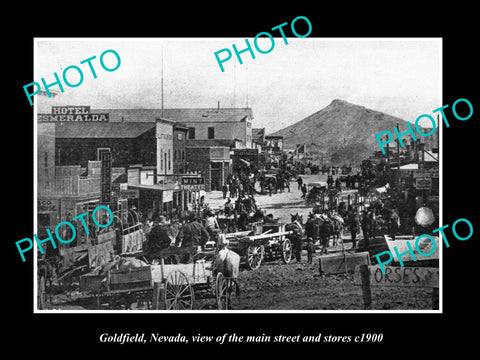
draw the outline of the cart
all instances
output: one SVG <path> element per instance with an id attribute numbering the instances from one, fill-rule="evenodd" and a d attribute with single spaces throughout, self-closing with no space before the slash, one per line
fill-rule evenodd
<path id="1" fill-rule="evenodd" d="M 263 223 L 256 223 L 254 233 L 258 233 L 258 235 L 251 235 L 253 231 L 247 231 L 230 234 L 225 234 L 229 242 L 228 248 L 238 253 L 249 270 L 254 270 L 259 268 L 263 260 L 274 260 L 280 258 L 286 264 L 290 263 L 292 256 L 292 245 L 291 240 L 287 237 L 293 232 L 284 230 L 286 224 L 280 223 L 265 224 Z"/>
<path id="2" fill-rule="evenodd" d="M 139 305 L 143 305 L 148 309 L 183 310 L 193 310 L 196 293 L 212 293 L 212 288 L 216 301 L 217 309 L 226 310 L 231 301 L 232 289 L 236 284 L 220 272 L 214 275 L 213 262 L 202 259 L 196 259 L 192 264 L 165 264 L 162 256 L 160 264 L 154 264 L 125 270 L 111 269 L 104 275 L 98 275 L 94 273 L 87 274 L 80 276 L 80 290 L 93 295 L 96 300 L 96 306 L 100 309 L 100 304 L 106 301 L 110 307 L 116 307 L 123 304 L 127 310 L 135 302 Z M 180 251 L 188 251 L 187 247 Z M 169 254 L 165 253 L 164 258 Z M 175 253 L 180 253 L 177 249 Z"/>
<path id="3" fill-rule="evenodd" d="M 307 193 L 306 199 L 307 205 L 316 205 L 323 204 L 324 202 L 325 194 L 328 186 L 326 182 L 314 182 L 312 183 L 308 183 L 307 186 L 308 195 Z"/>

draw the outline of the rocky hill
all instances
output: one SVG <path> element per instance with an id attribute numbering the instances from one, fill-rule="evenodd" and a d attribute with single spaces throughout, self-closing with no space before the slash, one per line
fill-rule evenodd
<path id="1" fill-rule="evenodd" d="M 381 150 L 374 135 L 380 132 L 388 130 L 393 133 L 393 127 L 399 124 L 400 131 L 407 131 L 406 121 L 396 117 L 337 99 L 331 102 L 328 106 L 298 122 L 272 134 L 284 136 L 284 148 L 294 148 L 298 144 L 306 143 L 309 155 L 319 160 L 322 156 L 326 164 L 339 165 L 347 164 L 358 165 L 362 160 L 368 158 L 373 152 Z M 416 134 L 417 139 L 427 143 L 427 147 L 431 146 L 436 139 L 436 131 L 432 136 L 424 137 Z M 402 137 L 404 141 L 409 140 L 410 135 Z M 428 133 L 429 129 L 422 129 L 423 133 Z M 393 141 L 390 145 L 396 146 Z M 410 125 L 415 129 L 414 124 Z"/>

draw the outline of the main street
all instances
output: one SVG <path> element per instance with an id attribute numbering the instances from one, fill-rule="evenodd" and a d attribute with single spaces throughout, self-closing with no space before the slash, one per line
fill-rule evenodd
<path id="1" fill-rule="evenodd" d="M 267 215 L 272 214 L 275 219 L 282 223 L 290 223 L 291 219 L 290 215 L 298 213 L 303 216 L 303 222 L 307 220 L 309 214 L 312 210 L 312 206 L 307 205 L 305 199 L 301 199 L 302 193 L 298 186 L 297 182 L 294 180 L 290 182 L 290 192 L 287 190 L 283 192 L 272 193 L 272 195 L 255 194 L 255 200 L 258 207 L 265 211 Z M 221 191 L 212 191 L 205 194 L 205 201 L 211 209 L 216 209 L 223 208 L 226 201 Z M 319 173 L 314 175 L 301 175 L 303 182 L 307 184 L 312 182 L 327 181 L 327 173 L 323 174 Z M 351 238 L 349 232 L 345 229 L 343 237 L 345 246 L 348 250 L 352 245 L 350 241 Z M 362 234 L 357 234 L 357 239 L 363 239 Z M 256 188 L 259 192 L 260 188 L 257 182 Z M 336 179 L 338 175 L 334 175 L 333 178 Z"/>

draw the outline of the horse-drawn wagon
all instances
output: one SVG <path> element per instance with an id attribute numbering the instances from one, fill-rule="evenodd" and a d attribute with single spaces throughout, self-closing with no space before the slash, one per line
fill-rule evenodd
<path id="1" fill-rule="evenodd" d="M 318 182 L 312 182 L 307 184 L 307 193 L 308 191 L 306 198 L 307 205 L 314 205 L 323 204 L 326 191 L 328 187 L 327 183 L 322 181 Z"/>
<path id="2" fill-rule="evenodd" d="M 289 263 L 292 258 L 292 243 L 288 236 L 293 232 L 285 230 L 286 224 L 280 223 L 257 223 L 252 226 L 254 231 L 246 231 L 228 234 L 225 235 L 229 242 L 228 248 L 239 254 L 246 265 L 248 269 L 258 269 L 264 259 L 274 259 L 281 258 L 284 263 Z"/>
<path id="3" fill-rule="evenodd" d="M 134 266 L 126 268 L 116 266 L 100 274 L 95 272 L 80 276 L 80 290 L 93 295 L 96 299 L 98 309 L 103 302 L 107 302 L 109 306 L 115 307 L 122 303 L 128 309 L 132 304 L 143 305 L 148 309 L 183 310 L 190 310 L 194 308 L 195 294 L 213 293 L 215 297 L 218 310 L 227 309 L 231 300 L 232 290 L 237 284 L 230 276 L 226 276 L 225 272 L 214 270 L 215 262 L 197 258 L 203 254 L 198 253 L 193 262 L 189 264 L 165 264 L 164 259 L 171 253 L 170 249 L 162 256 L 159 264 L 148 264 L 135 258 Z M 189 251 L 188 247 L 184 249 L 179 248 L 175 250 L 177 254 L 182 251 Z"/>

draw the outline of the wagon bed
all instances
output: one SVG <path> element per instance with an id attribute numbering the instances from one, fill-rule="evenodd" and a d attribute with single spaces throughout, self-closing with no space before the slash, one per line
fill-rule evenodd
<path id="1" fill-rule="evenodd" d="M 100 298 L 107 299 L 109 303 L 115 303 L 114 299 L 120 297 L 128 306 L 134 302 L 146 303 L 148 309 L 184 310 L 193 309 L 195 294 L 195 289 L 211 290 L 213 284 L 218 309 L 223 309 L 226 305 L 226 289 L 228 280 L 220 273 L 213 277 L 212 262 L 201 259 L 189 264 L 166 264 L 150 265 L 125 270 L 111 269 L 104 275 L 98 275 L 94 273 L 86 274 L 80 277 L 80 290 L 94 295 L 97 301 L 97 307 L 100 307 Z"/>

